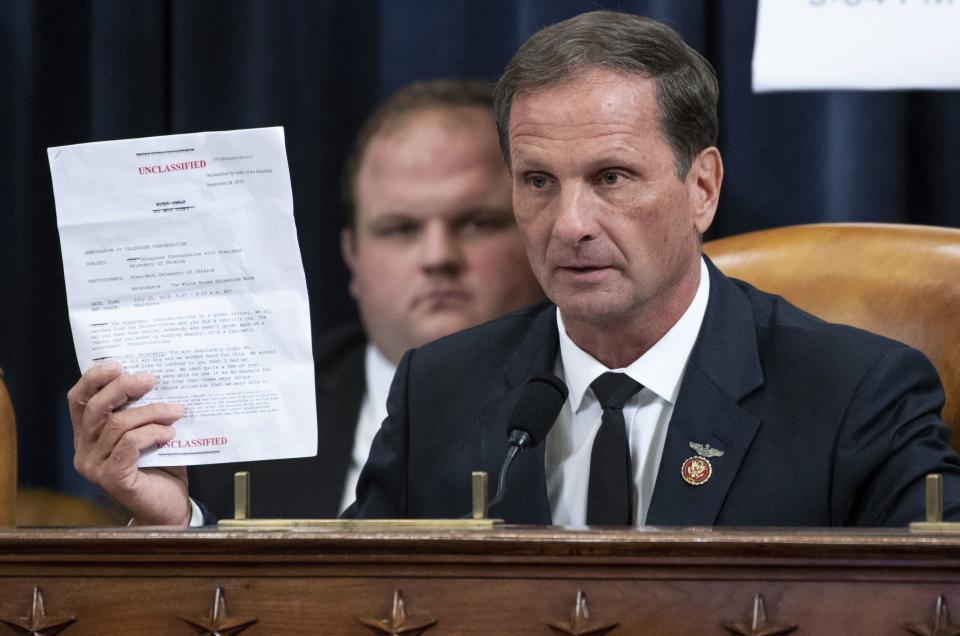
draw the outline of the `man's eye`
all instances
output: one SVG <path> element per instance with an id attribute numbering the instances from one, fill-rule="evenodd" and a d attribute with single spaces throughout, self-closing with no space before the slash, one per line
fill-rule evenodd
<path id="1" fill-rule="evenodd" d="M 374 234 L 381 237 L 404 237 L 413 235 L 417 230 L 416 224 L 408 223 L 403 223 L 401 224 L 394 224 L 378 227 L 374 230 Z"/>
<path id="2" fill-rule="evenodd" d="M 547 186 L 547 178 L 542 175 L 532 175 L 528 177 L 528 181 L 533 188 L 537 189 L 541 189 Z"/>
<path id="3" fill-rule="evenodd" d="M 605 171 L 601 173 L 601 180 L 604 184 L 609 185 L 615 185 L 621 180 L 622 176 L 618 172 L 612 171 Z"/>
<path id="4" fill-rule="evenodd" d="M 463 235 L 467 235 L 496 232 L 512 224 L 512 217 L 506 216 L 501 217 L 491 217 L 471 218 L 465 219 L 458 223 L 458 231 Z"/>

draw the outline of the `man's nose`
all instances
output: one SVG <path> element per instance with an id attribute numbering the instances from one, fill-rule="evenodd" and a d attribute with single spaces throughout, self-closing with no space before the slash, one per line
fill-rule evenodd
<path id="1" fill-rule="evenodd" d="M 559 195 L 553 202 L 555 206 L 553 233 L 554 238 L 563 242 L 575 245 L 595 238 L 598 231 L 594 209 L 597 204 L 589 187 L 585 184 L 578 182 L 570 182 L 562 186 Z"/>
<path id="2" fill-rule="evenodd" d="M 426 224 L 422 237 L 421 246 L 421 263 L 423 271 L 428 274 L 456 274 L 464 267 L 464 258 L 462 246 L 454 228 L 450 228 L 447 224 L 436 222 Z"/>

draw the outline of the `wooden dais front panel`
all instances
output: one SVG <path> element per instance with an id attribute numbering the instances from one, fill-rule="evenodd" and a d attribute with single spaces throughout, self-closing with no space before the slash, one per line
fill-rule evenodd
<path id="1" fill-rule="evenodd" d="M 115 530 L 22 530 L 0 531 L 0 633 L 129 634 L 437 634 L 870 634 L 949 633 L 951 607 L 960 622 L 960 537 L 912 536 L 904 532 L 759 531 L 755 530 L 577 531 L 509 526 L 488 531 L 367 532 L 166 530 L 135 528 Z"/>

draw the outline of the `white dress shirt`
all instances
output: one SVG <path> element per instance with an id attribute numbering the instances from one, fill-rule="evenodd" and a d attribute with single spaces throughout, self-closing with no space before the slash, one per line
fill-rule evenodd
<path id="1" fill-rule="evenodd" d="M 590 463 L 593 441 L 601 423 L 602 409 L 589 386 L 597 377 L 608 371 L 623 372 L 645 387 L 626 403 L 623 410 L 630 450 L 633 484 L 631 491 L 638 526 L 644 525 L 652 496 L 669 424 L 688 360 L 701 326 L 709 294 L 709 277 L 705 262 L 701 259 L 699 286 L 690 306 L 668 332 L 644 354 L 625 368 L 609 369 L 575 344 L 567 335 L 561 314 L 558 309 L 559 350 L 554 372 L 568 384 L 569 396 L 546 440 L 545 461 L 547 488 L 553 525 L 585 526 Z"/>
<path id="2" fill-rule="evenodd" d="M 355 499 L 355 490 L 360 473 L 368 457 L 373 440 L 387 415 L 386 403 L 396 366 L 384 357 L 382 353 L 372 343 L 367 345 L 365 355 L 365 387 L 351 455 L 351 460 L 345 480 L 339 511 L 343 512 Z"/>

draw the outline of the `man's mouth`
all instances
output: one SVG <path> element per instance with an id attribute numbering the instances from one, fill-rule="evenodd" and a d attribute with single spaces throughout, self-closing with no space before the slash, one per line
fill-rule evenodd
<path id="1" fill-rule="evenodd" d="M 416 304 L 425 306 L 434 309 L 441 309 L 446 307 L 462 305 L 470 300 L 470 296 L 467 292 L 456 289 L 440 289 L 426 292 L 419 295 L 416 300 Z"/>
<path id="2" fill-rule="evenodd" d="M 612 269 L 610 266 L 593 264 L 587 265 L 577 264 L 575 265 L 562 265 L 557 267 L 557 273 L 560 277 L 565 278 L 582 283 L 589 283 L 599 279 Z"/>
<path id="3" fill-rule="evenodd" d="M 561 266 L 560 269 L 570 270 L 577 272 L 586 272 L 607 269 L 607 266 L 597 265 L 572 265 L 570 266 Z"/>

